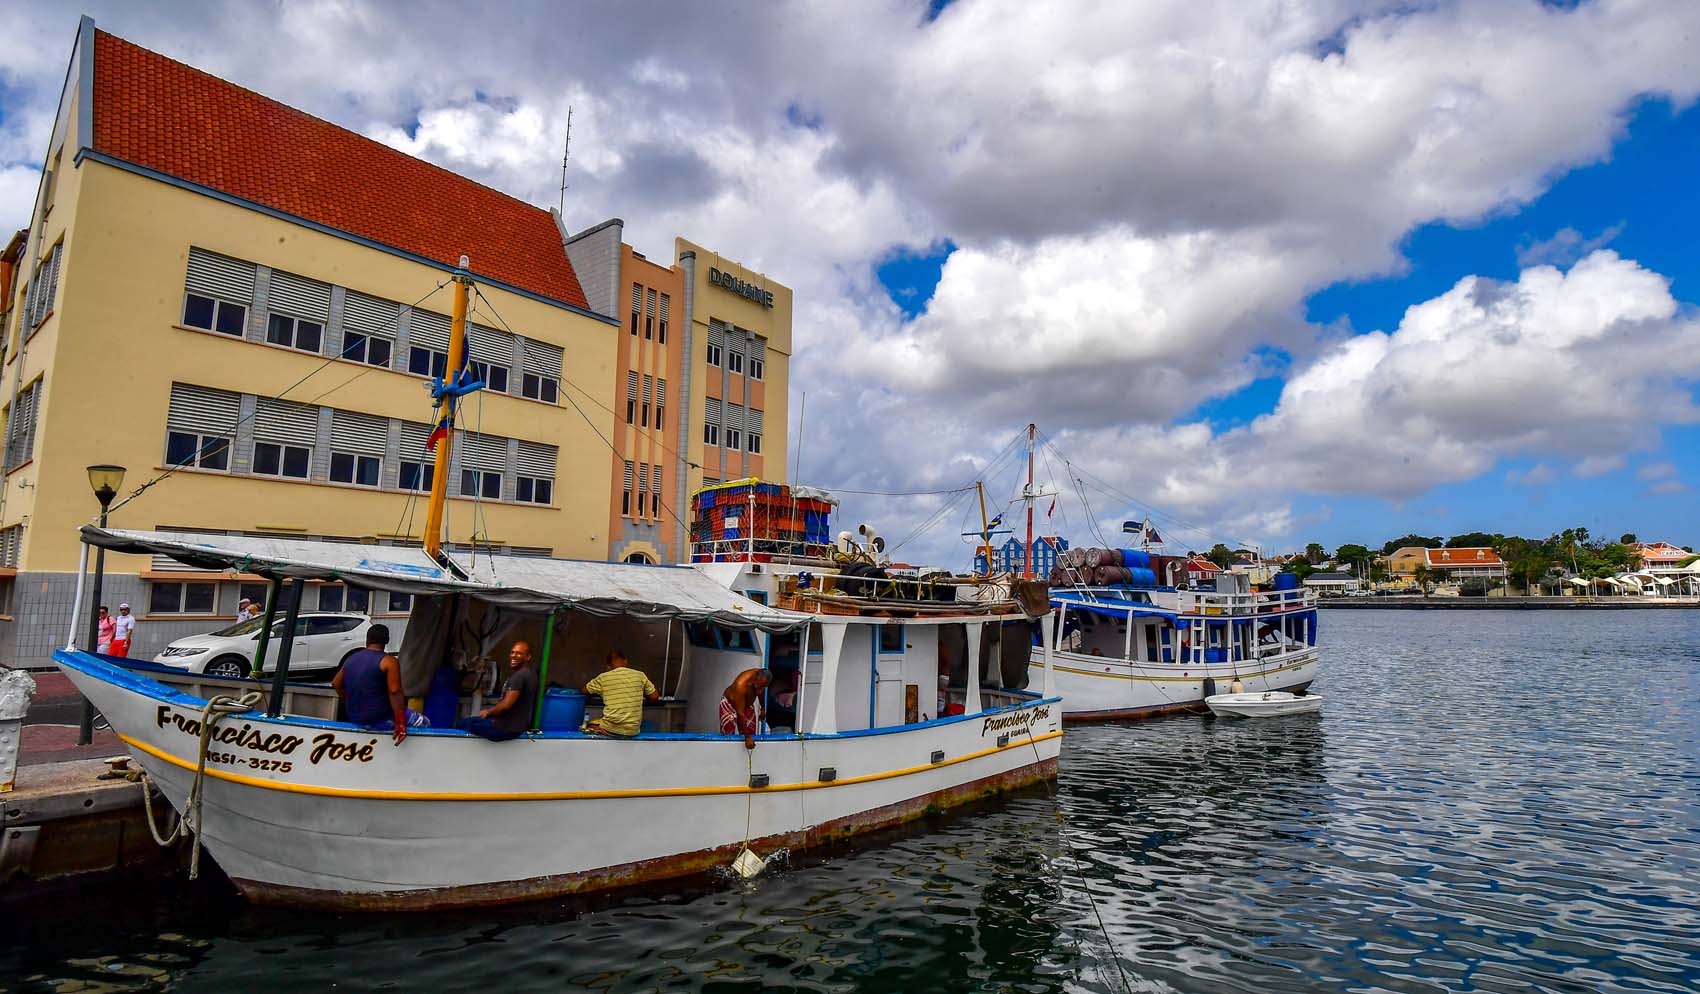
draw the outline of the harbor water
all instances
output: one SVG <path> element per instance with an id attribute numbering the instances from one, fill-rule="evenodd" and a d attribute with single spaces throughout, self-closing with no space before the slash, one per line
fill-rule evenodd
<path id="1" fill-rule="evenodd" d="M 482 911 L 406 916 L 314 915 L 247 907 L 216 880 L 39 904 L 0 929 L 0 989 L 27 991 L 589 990 L 594 991 L 1318 991 L 1689 992 L 1700 989 L 1700 612 L 1351 612 L 1323 614 L 1322 715 L 1254 722 L 1189 717 L 1068 729 L 1056 793 L 1041 787 L 871 838 L 865 846 L 798 855 L 748 883 L 728 876 L 600 898 Z"/>

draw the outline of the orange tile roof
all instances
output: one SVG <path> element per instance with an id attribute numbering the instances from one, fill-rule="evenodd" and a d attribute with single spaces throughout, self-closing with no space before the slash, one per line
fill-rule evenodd
<path id="1" fill-rule="evenodd" d="M 1641 555 L 1644 561 L 1652 562 L 1659 561 L 1678 561 L 1688 558 L 1693 554 L 1664 542 L 1654 542 L 1652 543 L 1632 543 L 1629 548 Z"/>
<path id="2" fill-rule="evenodd" d="M 549 212 L 105 32 L 96 31 L 93 78 L 93 145 L 96 152 L 452 267 L 463 253 L 470 257 L 472 273 L 557 301 L 587 309 L 586 299 Z"/>
<path id="3" fill-rule="evenodd" d="M 1490 548 L 1480 547 L 1431 549 L 1426 550 L 1427 563 L 1432 567 L 1493 566 L 1504 566 L 1503 562 L 1497 553 Z"/>

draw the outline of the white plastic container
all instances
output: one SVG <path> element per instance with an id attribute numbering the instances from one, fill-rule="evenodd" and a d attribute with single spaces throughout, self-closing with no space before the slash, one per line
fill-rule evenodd
<path id="1" fill-rule="evenodd" d="M 21 733 L 22 721 L 36 690 L 35 682 L 28 672 L 21 670 L 10 670 L 0 674 L 0 792 L 12 791 L 21 747 Z"/>

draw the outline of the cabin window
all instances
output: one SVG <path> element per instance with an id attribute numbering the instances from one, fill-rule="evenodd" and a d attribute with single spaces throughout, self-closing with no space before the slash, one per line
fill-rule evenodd
<path id="1" fill-rule="evenodd" d="M 238 585 L 238 599 L 247 599 L 252 603 L 256 611 L 263 611 L 269 590 L 269 585 L 264 583 L 253 583 L 245 582 Z"/>
<path id="2" fill-rule="evenodd" d="M 155 582 L 150 585 L 149 614 L 179 614 L 210 615 L 215 613 L 217 584 L 210 582 Z"/>
<path id="3" fill-rule="evenodd" d="M 719 648 L 712 626 L 706 623 L 698 622 L 690 622 L 685 625 L 686 636 L 691 645 L 701 648 Z"/>
<path id="4" fill-rule="evenodd" d="M 719 633 L 722 648 L 728 651 L 746 652 L 753 653 L 758 650 L 752 633 L 746 630 L 727 630 L 721 629 Z"/>
<path id="5" fill-rule="evenodd" d="M 318 602 L 320 611 L 366 613 L 370 606 L 370 591 L 359 588 L 352 588 L 339 584 L 328 584 L 320 587 Z"/>
<path id="6" fill-rule="evenodd" d="M 905 648 L 905 626 L 898 624 L 889 624 L 879 627 L 879 652 L 884 653 L 902 653 Z"/>
<path id="7" fill-rule="evenodd" d="M 410 613 L 412 606 L 413 595 L 408 593 L 394 592 L 389 592 L 387 597 L 388 601 L 388 613 Z"/>

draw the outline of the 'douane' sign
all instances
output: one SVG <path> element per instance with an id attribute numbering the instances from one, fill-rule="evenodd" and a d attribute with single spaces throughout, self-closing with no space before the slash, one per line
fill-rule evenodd
<path id="1" fill-rule="evenodd" d="M 718 286 L 769 308 L 773 307 L 773 293 L 736 277 L 729 273 L 725 273 L 712 266 L 709 270 L 709 283 Z"/>

